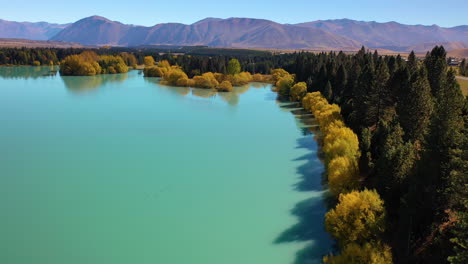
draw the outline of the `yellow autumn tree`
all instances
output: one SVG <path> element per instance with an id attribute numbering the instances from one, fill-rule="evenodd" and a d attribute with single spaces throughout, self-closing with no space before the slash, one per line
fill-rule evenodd
<path id="1" fill-rule="evenodd" d="M 128 68 L 124 61 L 122 57 L 118 56 L 106 55 L 104 55 L 99 57 L 98 62 L 101 68 L 102 68 L 101 72 L 105 74 L 109 74 L 122 73 L 128 72 Z"/>
<path id="2" fill-rule="evenodd" d="M 220 83 L 221 83 L 226 80 L 226 78 L 224 74 L 220 73 L 214 73 L 214 76 L 216 80 Z"/>
<path id="3" fill-rule="evenodd" d="M 276 89 L 278 93 L 278 96 L 284 98 L 289 98 L 290 92 L 291 87 L 294 85 L 294 76 L 289 74 L 279 79 L 276 83 Z"/>
<path id="4" fill-rule="evenodd" d="M 158 63 L 158 67 L 163 68 L 167 68 L 168 70 L 171 66 L 170 64 L 167 60 L 163 60 L 159 62 Z M 154 65 L 154 62 L 153 63 Z"/>
<path id="5" fill-rule="evenodd" d="M 184 87 L 188 87 L 193 86 L 193 80 L 188 78 L 188 77 L 183 76 L 181 77 L 177 80 L 175 85 L 177 86 Z"/>
<path id="6" fill-rule="evenodd" d="M 331 255 L 323 257 L 324 262 L 330 264 L 392 264 L 392 255 L 390 247 L 377 242 L 369 242 L 371 243 L 366 243 L 362 246 L 356 243 L 351 243 L 345 246 L 341 252 L 341 254 L 336 256 Z"/>
<path id="7" fill-rule="evenodd" d="M 271 75 L 264 75 L 257 73 L 252 76 L 252 81 L 255 82 L 270 82 L 271 80 Z"/>
<path id="8" fill-rule="evenodd" d="M 225 75 L 223 79 L 222 77 L 222 80 L 226 80 L 230 82 L 234 86 L 240 86 L 245 85 L 252 81 L 252 75 L 248 72 L 242 72 L 237 74 L 231 75 Z"/>
<path id="9" fill-rule="evenodd" d="M 155 61 L 153 57 L 151 56 L 145 56 L 144 59 L 144 63 L 146 67 L 154 66 L 155 65 Z"/>
<path id="10" fill-rule="evenodd" d="M 135 68 L 137 67 L 137 60 L 135 56 L 135 55 L 125 52 L 123 52 L 119 54 L 120 58 L 121 56 L 127 66 L 129 66 Z"/>
<path id="11" fill-rule="evenodd" d="M 306 95 L 307 91 L 307 84 L 304 82 L 300 82 L 291 87 L 290 92 L 290 100 L 293 101 L 301 101 L 304 96 Z"/>
<path id="12" fill-rule="evenodd" d="M 145 77 L 163 77 L 168 70 L 167 68 L 163 68 L 155 66 L 150 66 L 152 67 L 145 67 L 143 71 Z"/>
<path id="13" fill-rule="evenodd" d="M 287 77 L 285 76 L 291 75 L 288 72 L 283 69 L 273 69 L 271 72 L 272 79 L 275 83 L 282 78 Z"/>
<path id="14" fill-rule="evenodd" d="M 205 73 L 200 76 L 195 76 L 193 79 L 195 88 L 196 87 L 203 88 L 207 88 L 212 89 L 218 86 L 219 84 L 214 75 L 212 72 L 209 72 Z"/>
<path id="15" fill-rule="evenodd" d="M 327 134 L 329 129 L 329 125 L 330 125 L 336 121 L 342 121 L 341 112 L 341 110 L 339 106 L 335 104 L 329 104 L 326 102 L 320 101 L 319 105 L 317 105 L 321 108 L 317 108 L 313 113 L 316 118 L 318 121 L 323 133 Z"/>
<path id="16" fill-rule="evenodd" d="M 231 83 L 228 81 L 224 81 L 219 84 L 219 85 L 216 89 L 219 91 L 225 92 L 229 92 L 232 91 L 233 88 Z"/>
<path id="17" fill-rule="evenodd" d="M 357 136 L 350 128 L 344 127 L 329 127 L 324 139 L 324 144 L 323 149 L 326 154 L 327 162 L 337 157 L 347 157 L 352 160 L 358 160 L 360 156 L 359 146 L 359 142 Z"/>
<path id="18" fill-rule="evenodd" d="M 368 190 L 366 189 L 362 191 L 355 191 L 345 194 L 341 194 L 339 197 L 339 202 L 335 208 L 326 213 L 325 218 L 325 226 L 327 231 L 338 240 L 339 244 L 346 245 L 351 242 L 362 243 L 375 239 L 384 231 L 385 219 L 385 212 L 383 202 L 378 194 L 375 190 Z"/>
<path id="19" fill-rule="evenodd" d="M 358 189 L 360 184 L 359 182 L 357 161 L 353 160 L 348 157 L 338 157 L 333 159 L 327 164 L 328 184 L 330 192 L 336 197 L 342 193 L 347 193 L 353 190 Z"/>
<path id="20" fill-rule="evenodd" d="M 179 79 L 188 79 L 188 76 L 180 68 L 176 67 L 172 67 L 164 74 L 163 78 L 163 82 L 164 84 L 173 85 L 177 85 Z"/>
<path id="21" fill-rule="evenodd" d="M 98 56 L 94 57 L 95 53 L 93 52 L 84 52 L 84 54 L 67 56 L 60 64 L 60 71 L 61 75 L 89 76 L 100 74 L 102 70 L 100 64 L 93 60 L 98 58 Z"/>

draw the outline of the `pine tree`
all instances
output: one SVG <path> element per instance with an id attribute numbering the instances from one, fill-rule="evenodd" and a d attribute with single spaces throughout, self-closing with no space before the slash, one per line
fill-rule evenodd
<path id="1" fill-rule="evenodd" d="M 432 94 L 436 97 L 440 97 L 440 94 L 439 94 L 444 87 L 447 73 L 446 52 L 443 46 L 435 46 L 431 52 L 426 55 L 425 61 L 426 69 L 427 69 L 429 82 L 432 90 Z"/>
<path id="2" fill-rule="evenodd" d="M 353 110 L 350 115 L 350 124 L 353 130 L 360 134 L 363 128 L 371 126 L 374 119 L 371 113 L 370 106 L 373 104 L 372 99 L 377 83 L 376 75 L 372 65 L 366 65 L 363 71 L 359 76 L 357 86 L 354 91 L 352 108 Z"/>
<path id="3" fill-rule="evenodd" d="M 417 68 L 417 62 L 416 57 L 414 51 L 411 51 L 411 52 L 408 57 L 407 66 L 409 70 L 410 68 L 410 71 L 415 71 Z"/>
<path id="4" fill-rule="evenodd" d="M 408 89 L 401 91 L 400 98 L 397 108 L 397 112 L 400 118 L 400 122 L 405 132 L 405 139 L 413 142 L 419 142 L 423 140 L 427 132 L 433 109 L 433 105 L 430 86 L 427 78 L 427 74 L 424 68 L 420 68 L 417 72 L 414 73 L 409 84 Z"/>
<path id="5" fill-rule="evenodd" d="M 333 96 L 332 87 L 330 81 L 328 81 L 324 89 L 323 96 L 324 94 L 324 96 L 327 100 L 327 101 L 331 102 L 333 100 Z"/>
<path id="6" fill-rule="evenodd" d="M 378 141 L 376 142 L 378 147 L 378 160 L 376 166 L 376 173 L 378 176 L 375 180 L 377 189 L 384 199 L 390 216 L 393 217 L 398 210 L 400 205 L 400 199 L 402 195 L 406 193 L 407 177 L 411 174 L 414 169 L 416 158 L 414 148 L 410 142 L 406 143 L 403 139 L 404 132 L 397 120 L 393 119 L 389 123 L 384 122 L 377 132 Z"/>
<path id="7" fill-rule="evenodd" d="M 346 88 L 347 80 L 347 72 L 344 66 L 340 65 L 338 69 L 337 74 L 335 79 L 334 90 L 334 100 L 336 103 L 340 103 L 344 94 Z"/>

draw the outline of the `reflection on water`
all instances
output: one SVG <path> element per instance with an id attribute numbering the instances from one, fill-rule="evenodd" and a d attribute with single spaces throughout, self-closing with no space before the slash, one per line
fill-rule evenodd
<path id="1" fill-rule="evenodd" d="M 91 76 L 60 76 L 65 85 L 71 92 L 76 93 L 80 93 L 89 92 L 95 90 L 109 82 L 115 83 L 120 83 L 128 78 L 128 73 L 124 73 L 120 74 L 106 74 Z"/>
<path id="2" fill-rule="evenodd" d="M 160 78 L 156 78 L 153 77 L 149 78 L 144 78 L 145 82 L 146 82 L 159 85 L 159 87 L 160 87 L 176 94 L 184 96 L 189 94 L 190 92 L 190 88 L 186 87 L 174 87 L 170 86 L 160 85 Z"/>
<path id="3" fill-rule="evenodd" d="M 128 78 L 128 72 L 123 74 L 108 74 L 92 76 L 60 76 L 66 87 L 71 91 L 75 93 L 80 93 L 95 90 L 109 82 L 120 83 Z M 7 79 L 27 79 L 50 78 L 58 76 L 59 66 L 16 66 L 14 67 L 0 67 L 0 78 Z"/>
<path id="4" fill-rule="evenodd" d="M 193 88 L 192 91 L 192 95 L 203 98 L 208 98 L 216 96 L 217 92 L 217 91 L 213 89 L 209 89 Z"/>
<path id="5" fill-rule="evenodd" d="M 29 79 L 46 78 L 52 76 L 54 76 L 58 74 L 59 67 L 57 66 L 14 66 L 12 67 L 0 67 L 0 78 L 9 79 Z"/>
<path id="6" fill-rule="evenodd" d="M 224 93 L 219 93 L 219 96 L 230 105 L 237 105 L 239 101 L 239 95 L 234 92 L 222 92 Z"/>
<path id="7" fill-rule="evenodd" d="M 160 83 L 161 78 L 145 77 L 145 81 L 149 83 L 157 84 L 158 88 L 162 88 L 175 94 L 185 96 L 191 93 L 191 95 L 198 97 L 205 98 L 210 98 L 218 96 L 229 104 L 233 106 L 239 104 L 239 95 L 240 95 L 246 92 L 251 88 L 267 88 L 271 86 L 271 84 L 254 82 L 247 85 L 233 87 L 233 92 L 218 92 L 214 89 L 193 88 L 185 87 L 178 87 L 162 85 Z"/>

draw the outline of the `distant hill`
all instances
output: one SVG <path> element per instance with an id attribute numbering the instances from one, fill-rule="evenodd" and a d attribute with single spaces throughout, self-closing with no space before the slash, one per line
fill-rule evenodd
<path id="1" fill-rule="evenodd" d="M 436 25 L 429 26 L 417 25 L 406 25 L 395 22 L 391 22 L 383 23 L 358 21 L 347 19 L 338 19 L 336 20 L 321 20 L 312 22 L 297 24 L 299 26 L 315 28 L 350 38 L 359 42 L 369 47 L 376 48 L 381 48 L 399 51 L 400 50 L 406 50 L 407 47 L 421 43 L 436 42 L 444 42 L 455 41 L 468 42 L 468 26 L 460 26 L 448 28 L 440 27 Z"/>
<path id="2" fill-rule="evenodd" d="M 61 31 L 70 24 L 53 24 L 45 22 L 39 22 L 35 23 L 29 22 L 16 22 L 4 20 L 0 19 L 0 38 L 14 38 L 21 39 L 44 40 L 48 40 Z"/>
<path id="3" fill-rule="evenodd" d="M 54 40 L 80 43 L 90 45 L 101 45 L 134 46 L 155 44 L 160 45 L 205 45 L 215 47 L 258 48 L 289 49 L 343 49 L 356 50 L 362 45 L 357 41 L 318 29 L 276 23 L 270 20 L 242 18 L 216 19 L 205 19 L 191 25 L 172 23 L 160 24 L 150 27 L 127 25 L 98 16 L 93 16 L 75 22 L 52 38 Z"/>
<path id="4" fill-rule="evenodd" d="M 38 40 L 16 39 L 8 39 L 0 38 L 0 47 L 16 47 L 37 48 L 46 48 L 50 47 L 59 48 L 85 48 L 86 46 L 77 43 L 73 43 L 54 41 L 42 41 Z"/>
<path id="5" fill-rule="evenodd" d="M 407 47 L 404 49 L 409 52 L 411 51 L 415 51 L 417 53 L 424 53 L 428 51 L 432 50 L 433 46 L 440 45 L 444 46 L 445 50 L 449 51 L 461 49 L 468 48 L 468 42 L 452 41 L 450 42 L 435 42 L 421 43 Z"/>
<path id="6" fill-rule="evenodd" d="M 468 58 L 468 48 L 463 48 L 465 49 L 460 49 L 452 50 L 448 52 L 447 56 L 451 57 L 462 58 Z"/>
<path id="7" fill-rule="evenodd" d="M 157 45 L 180 46 L 204 46 L 226 48 L 270 49 L 289 50 L 314 50 L 318 51 L 333 50 L 356 51 L 363 45 L 370 49 L 376 49 L 390 52 L 408 52 L 413 50 L 422 54 L 436 45 L 444 45 L 447 50 L 466 48 L 468 41 L 468 25 L 446 28 L 437 26 L 409 25 L 392 22 L 383 23 L 358 21 L 349 19 L 323 20 L 297 24 L 280 24 L 270 20 L 246 18 L 207 18 L 189 25 L 177 23 L 168 23 L 160 24 L 150 27 L 129 25 L 98 16 L 91 16 L 69 24 L 50 24 L 45 22 L 33 23 L 0 20 L 0 37 L 19 38 L 73 42 L 85 45 L 109 45 L 114 46 L 137 47 Z"/>

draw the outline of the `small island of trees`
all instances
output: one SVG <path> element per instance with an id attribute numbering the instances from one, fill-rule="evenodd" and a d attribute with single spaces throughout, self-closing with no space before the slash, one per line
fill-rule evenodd
<path id="1" fill-rule="evenodd" d="M 77 55 L 71 55 L 66 57 L 60 64 L 60 71 L 61 75 L 89 76 L 100 74 L 110 74 L 123 73 L 128 72 L 128 67 L 124 60 L 121 56 L 106 55 L 98 56 L 95 52 L 91 51 L 85 51 Z M 133 63 L 134 61 L 126 56 L 127 62 Z"/>
<path id="2" fill-rule="evenodd" d="M 232 91 L 232 86 L 240 86 L 248 84 L 250 82 L 270 82 L 274 80 L 270 75 L 255 74 L 253 75 L 249 72 L 241 72 L 241 67 L 239 61 L 236 59 L 231 59 L 228 64 L 227 74 L 220 73 L 206 72 L 200 75 L 196 75 L 192 78 L 189 78 L 187 74 L 182 70 L 181 66 L 171 66 L 167 60 L 160 61 L 156 66 L 154 59 L 150 56 L 145 57 L 145 62 L 144 77 L 161 77 L 162 79 L 161 83 L 166 85 L 186 87 L 194 87 L 198 88 L 215 89 L 221 92 L 227 92 Z"/>

